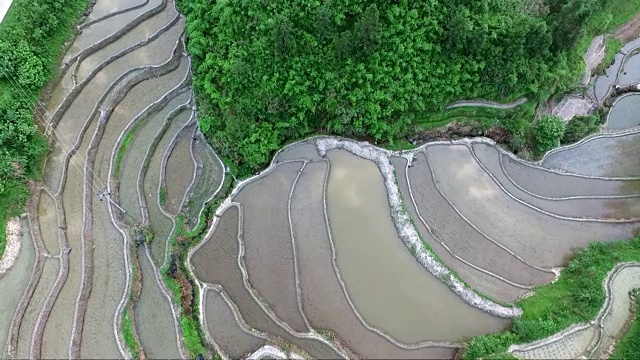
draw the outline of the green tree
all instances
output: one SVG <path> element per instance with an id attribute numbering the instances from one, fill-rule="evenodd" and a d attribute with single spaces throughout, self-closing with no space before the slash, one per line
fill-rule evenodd
<path id="1" fill-rule="evenodd" d="M 538 153 L 541 154 L 558 146 L 560 140 L 564 134 L 565 126 L 564 121 L 556 116 L 546 115 L 534 123 L 532 130 L 535 143 L 535 148 Z"/>

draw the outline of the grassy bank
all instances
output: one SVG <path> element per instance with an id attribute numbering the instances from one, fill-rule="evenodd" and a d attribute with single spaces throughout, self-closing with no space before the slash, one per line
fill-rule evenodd
<path id="1" fill-rule="evenodd" d="M 602 284 L 608 272 L 619 263 L 630 261 L 640 261 L 640 237 L 635 239 L 608 243 L 593 243 L 588 247 L 577 252 L 574 258 L 563 271 L 557 282 L 549 284 L 536 288 L 534 296 L 516 302 L 516 306 L 522 307 L 523 315 L 515 320 L 511 330 L 489 335 L 476 337 L 471 340 L 463 356 L 464 359 L 475 359 L 505 352 L 510 345 L 529 342 L 547 337 L 564 329 L 575 323 L 584 322 L 594 319 L 605 301 L 605 293 Z"/>
<path id="2" fill-rule="evenodd" d="M 174 302 L 180 307 L 180 322 L 185 348 L 189 356 L 193 358 L 200 354 L 206 357 L 209 352 L 213 352 L 214 359 L 219 359 L 219 354 L 208 348 L 205 336 L 200 324 L 198 306 L 199 290 L 186 267 L 186 258 L 191 248 L 202 241 L 217 209 L 232 189 L 232 180 L 227 176 L 222 188 L 212 201 L 206 204 L 197 227 L 190 231 L 185 227 L 185 214 L 179 214 L 176 219 L 176 226 L 169 242 L 169 252 L 171 259 L 167 264 L 161 268 L 161 274 Z"/>
<path id="3" fill-rule="evenodd" d="M 620 340 L 616 345 L 613 353 L 609 359 L 640 359 L 640 318 L 637 311 L 640 306 L 640 297 L 636 292 L 636 318 L 628 331 Z"/>
<path id="4" fill-rule="evenodd" d="M 4 253 L 5 243 L 5 229 L 8 218 L 20 214 L 28 195 L 27 181 L 41 177 L 41 165 L 47 150 L 47 142 L 38 129 L 34 117 L 34 107 L 44 85 L 53 79 L 65 41 L 73 35 L 73 25 L 88 4 L 88 0 L 70 0 L 63 2 L 56 0 L 43 0 L 36 2 L 29 0 L 14 0 L 0 27 L 0 257 Z"/>

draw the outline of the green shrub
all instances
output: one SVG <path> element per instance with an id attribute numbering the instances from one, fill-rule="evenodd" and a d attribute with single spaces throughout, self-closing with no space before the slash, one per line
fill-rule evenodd
<path id="1" fill-rule="evenodd" d="M 203 344 L 202 334 L 200 333 L 199 326 L 192 317 L 188 317 L 183 315 L 180 320 L 181 328 L 183 333 L 184 343 L 186 349 L 191 357 L 194 358 L 199 354 L 206 355 L 207 351 L 202 344 Z"/>
<path id="2" fill-rule="evenodd" d="M 542 154 L 558 146 L 560 140 L 564 133 L 565 125 L 562 119 L 551 115 L 546 115 L 534 123 L 532 127 L 532 131 L 535 149 L 538 154 Z"/>
<path id="3" fill-rule="evenodd" d="M 125 311 L 122 322 L 122 330 L 125 343 L 126 346 L 129 350 L 134 358 L 134 359 L 138 359 L 138 348 L 137 343 L 134 336 L 133 329 L 132 321 L 128 310 Z"/>
<path id="4" fill-rule="evenodd" d="M 600 123 L 600 118 L 595 115 L 590 115 L 588 116 L 577 116 L 570 120 L 566 125 L 563 137 L 562 137 L 561 141 L 563 144 L 567 144 L 579 141 L 588 135 L 598 131 Z"/>

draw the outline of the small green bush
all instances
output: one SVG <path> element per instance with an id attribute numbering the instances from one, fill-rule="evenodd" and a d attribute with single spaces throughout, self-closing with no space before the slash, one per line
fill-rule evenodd
<path id="1" fill-rule="evenodd" d="M 561 142 L 563 144 L 567 144 L 579 141 L 588 135 L 596 132 L 599 128 L 600 118 L 595 115 L 590 115 L 588 116 L 577 116 L 570 120 L 567 124 Z"/>
<path id="2" fill-rule="evenodd" d="M 565 128 L 563 120 L 555 116 L 550 115 L 546 115 L 533 124 L 532 130 L 535 149 L 538 154 L 542 154 L 558 146 L 560 140 L 563 136 Z"/>

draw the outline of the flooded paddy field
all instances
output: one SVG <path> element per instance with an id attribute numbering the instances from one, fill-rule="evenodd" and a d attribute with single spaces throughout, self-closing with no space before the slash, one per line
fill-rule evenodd
<path id="1" fill-rule="evenodd" d="M 524 359 L 536 359 L 553 358 L 564 359 L 587 358 L 609 358 L 612 347 L 621 336 L 626 327 L 635 315 L 632 310 L 635 299 L 631 294 L 634 290 L 640 288 L 640 264 L 636 262 L 618 264 L 608 275 L 603 284 L 605 288 L 606 299 L 596 318 L 587 323 L 578 323 L 558 333 L 543 339 L 527 344 L 520 344 L 511 346 L 508 352 L 517 357 Z"/>
<path id="2" fill-rule="evenodd" d="M 432 210 L 447 210 L 450 205 L 439 207 L 425 205 L 430 204 L 437 204 L 438 199 L 443 201 L 435 188 L 431 174 L 426 164 L 420 164 L 418 160 L 420 153 L 413 158 L 412 168 L 408 168 L 408 160 L 400 157 L 393 157 L 392 162 L 397 174 L 398 186 L 402 194 L 403 201 L 407 206 L 407 212 L 414 220 L 417 231 L 438 256 L 444 264 L 455 270 L 461 278 L 476 290 L 505 302 L 511 302 L 528 292 L 527 288 L 514 285 L 488 273 L 477 265 L 471 263 L 452 251 L 447 244 L 448 239 L 441 236 L 445 229 L 441 228 L 437 230 L 431 226 L 433 220 L 429 218 L 430 214 L 437 214 Z M 409 188 L 408 170 L 417 173 L 424 185 L 411 190 Z M 426 190 L 430 191 L 429 201 L 425 203 L 417 200 Z M 496 258 L 496 266 L 504 260 Z M 463 226 L 464 218 L 456 221 Z M 424 208 L 418 212 L 417 204 Z M 454 221 L 457 214 L 450 219 Z"/>
<path id="3" fill-rule="evenodd" d="M 589 177 L 614 178 L 640 178 L 640 159 L 637 155 L 640 150 L 640 133 L 628 133 L 630 134 L 605 135 L 590 138 L 572 147 L 563 148 L 547 153 L 541 164 L 546 168 Z"/>
<path id="4" fill-rule="evenodd" d="M 150 249 L 156 264 L 162 264 L 165 259 L 166 242 L 169 238 L 173 230 L 175 221 L 172 215 L 166 212 L 165 207 L 163 194 L 166 190 L 161 187 L 161 176 L 163 172 L 161 168 L 170 145 L 175 137 L 194 120 L 192 111 L 180 111 L 168 116 L 169 122 L 165 122 L 165 126 L 159 129 L 154 138 L 154 142 L 147 148 L 148 165 L 140 168 L 139 186 L 141 186 L 142 196 L 144 199 L 144 205 L 142 210 L 146 212 L 148 219 L 148 223 L 157 241 L 153 241 Z"/>
<path id="5" fill-rule="evenodd" d="M 525 191 L 540 197 L 563 199 L 593 197 L 640 197 L 640 180 L 623 180 L 607 178 L 593 178 L 554 171 L 520 161 L 502 151 L 500 158 L 505 175 Z M 549 187 L 548 184 L 555 184 Z"/>
<path id="6" fill-rule="evenodd" d="M 299 161 L 280 165 L 269 175 L 249 184 L 241 190 L 233 200 L 243 205 L 243 237 L 245 252 L 245 261 L 249 282 L 273 309 L 275 314 L 297 331 L 304 332 L 308 330 L 299 308 L 296 296 L 296 270 L 294 266 L 294 255 L 289 231 L 288 210 L 288 198 L 302 165 Z M 266 206 L 270 209 L 267 213 L 261 210 Z M 276 278 L 270 275 L 275 273 L 280 274 Z"/>
<path id="7" fill-rule="evenodd" d="M 461 277 L 475 288 L 488 295 L 503 301 L 511 302 L 528 291 L 533 286 L 551 281 L 554 276 L 551 272 L 545 272 L 528 264 L 512 254 L 493 239 L 478 229 L 474 224 L 467 221 L 438 191 L 425 154 L 421 152 L 415 155 L 412 166 L 408 170 L 405 182 L 409 181 L 411 189 L 402 190 L 404 198 L 421 226 L 418 226 L 419 231 L 445 263 L 458 271 Z"/>
<path id="8" fill-rule="evenodd" d="M 159 288 L 155 280 L 155 276 L 150 256 L 147 255 L 147 246 L 138 247 L 137 254 L 142 273 L 142 291 L 139 299 L 135 304 L 135 308 L 136 324 L 139 336 L 146 355 L 150 358 L 180 358 L 180 352 L 178 348 L 176 331 L 169 302 L 165 297 Z"/>
<path id="9" fill-rule="evenodd" d="M 207 330 L 211 335 L 215 343 L 231 358 L 237 359 L 258 349 L 266 340 L 251 333 L 239 323 L 232 307 L 233 305 L 226 302 L 222 295 L 217 291 L 209 289 L 205 295 L 205 307 Z"/>
<path id="10" fill-rule="evenodd" d="M 207 284 L 218 285 L 228 294 L 229 298 L 238 308 L 244 320 L 249 327 L 271 335 L 293 345 L 303 349 L 312 356 L 318 358 L 337 358 L 341 356 L 325 343 L 319 340 L 306 338 L 301 334 L 287 329 L 286 325 L 275 317 L 265 306 L 249 289 L 242 270 L 239 259 L 241 255 L 240 240 L 241 209 L 237 206 L 231 206 L 222 214 L 215 232 L 208 238 L 204 244 L 193 256 L 192 261 L 197 278 Z"/>
<path id="11" fill-rule="evenodd" d="M 114 170 L 119 172 L 119 192 L 120 204 L 127 212 L 131 216 L 124 219 L 127 222 L 131 221 L 130 225 L 143 222 L 142 211 L 140 208 L 140 202 L 145 200 L 139 198 L 141 184 L 144 174 L 141 174 L 145 162 L 151 155 L 148 150 L 154 140 L 159 129 L 163 127 L 165 122 L 171 113 L 182 106 L 189 103 L 190 97 L 188 93 L 184 93 L 175 97 L 163 108 L 155 114 L 147 116 L 131 128 L 125 137 L 130 139 L 129 144 L 121 157 L 119 169 Z"/>
<path id="12" fill-rule="evenodd" d="M 638 116 L 637 110 L 640 105 L 640 95 L 631 93 L 622 96 L 616 100 L 607 116 L 605 127 L 608 129 L 615 130 L 622 130 L 632 128 L 640 125 L 640 116 Z M 640 80 L 639 78 L 636 82 Z"/>
<path id="13" fill-rule="evenodd" d="M 469 306 L 457 297 L 440 281 L 424 271 L 398 239 L 390 217 L 382 178 L 377 167 L 373 163 L 350 154 L 345 151 L 337 151 L 328 153 L 331 165 L 327 193 L 327 211 L 337 258 L 337 265 L 353 302 L 366 321 L 402 342 L 413 343 L 430 340 L 454 341 L 490 330 L 498 331 L 505 326 L 504 322 Z M 450 322 L 462 325 L 454 327 L 437 326 L 427 327 L 423 324 L 445 324 Z"/>
<path id="14" fill-rule="evenodd" d="M 495 147 L 487 144 L 473 144 L 471 149 L 474 156 L 487 173 L 491 174 L 496 183 L 517 200 L 522 201 L 550 214 L 576 219 L 589 219 L 619 221 L 623 221 L 631 219 L 640 219 L 640 202 L 637 196 L 625 197 L 605 197 L 591 198 L 587 197 L 563 199 L 541 197 L 527 191 L 510 179 L 502 169 L 498 152 Z"/>
<path id="15" fill-rule="evenodd" d="M 94 6 L 92 11 L 87 18 L 87 22 L 95 21 L 114 14 L 139 6 L 143 6 L 150 1 L 148 0 L 137 0 L 133 1 L 125 0 L 116 0 L 108 2 L 97 2 Z"/>
<path id="16" fill-rule="evenodd" d="M 225 166 L 217 156 L 213 149 L 207 144 L 202 134 L 199 131 L 196 135 L 196 139 L 192 145 L 191 154 L 200 165 L 196 168 L 195 182 L 192 186 L 186 206 L 186 225 L 191 228 L 195 227 L 200 220 L 200 215 L 204 205 L 214 195 L 219 191 L 224 179 Z"/>
<path id="17" fill-rule="evenodd" d="M 549 268 L 563 265 L 565 256 L 577 248 L 585 247 L 590 241 L 609 241 L 633 237 L 638 227 L 638 223 L 617 223 L 582 221 L 578 219 L 565 219 L 546 213 L 527 204 L 515 201 L 503 189 L 499 187 L 474 159 L 469 146 L 461 145 L 433 145 L 424 148 L 440 191 L 458 210 L 463 215 L 481 231 L 497 241 L 508 249 L 534 265 Z M 551 237 L 548 229 L 554 229 Z"/>
<path id="18" fill-rule="evenodd" d="M 19 261 L 2 281 L 7 281 L 23 275 L 24 261 L 33 261 L 34 244 L 38 255 L 31 282 L 27 281 L 13 286 L 22 308 L 11 298 L 7 297 L 6 313 L 14 333 L 3 348 L 8 357 L 77 358 L 118 358 L 131 356 L 124 343 L 120 328 L 123 299 L 127 299 L 131 277 L 127 248 L 130 244 L 129 236 L 115 224 L 127 223 L 133 228 L 145 220 L 138 199 L 144 197 L 141 170 L 155 152 L 165 153 L 171 141 L 161 142 L 162 135 L 173 128 L 172 137 L 190 119 L 189 112 L 181 116 L 185 106 L 190 107 L 190 61 L 184 55 L 183 22 L 172 2 L 150 0 L 137 4 L 123 3 L 120 10 L 100 1 L 104 14 L 88 18 L 64 59 L 74 62 L 62 67 L 62 81 L 53 88 L 53 97 L 46 110 L 50 121 L 46 129 L 52 136 L 52 150 L 46 161 L 43 189 L 33 193 L 34 226 L 39 232 L 31 247 L 24 246 Z M 147 352 L 155 357 L 180 357 L 172 308 L 153 273 L 158 270 L 145 260 L 146 283 L 142 286 L 139 323 L 142 341 L 155 349 Z M 112 181 L 114 156 L 126 133 L 137 124 L 139 132 L 132 135 L 130 140 L 138 145 L 122 152 L 121 167 L 116 181 Z M 127 199 L 136 199 L 122 211 L 114 192 L 122 174 L 126 174 Z M 163 333 L 173 334 L 173 347 L 150 330 L 162 322 Z M 154 179 L 160 181 L 159 156 Z M 158 243 L 165 243 L 171 230 L 171 223 L 165 235 Z M 190 160 L 191 142 L 183 145 Z M 165 306 L 158 314 L 157 306 L 161 302 Z M 15 313 L 21 318 L 12 322 Z"/>
<path id="19" fill-rule="evenodd" d="M 194 140 L 194 136 L 196 128 L 195 123 L 192 127 L 186 128 L 182 131 L 178 138 L 175 139 L 166 162 L 164 169 L 164 177 L 165 181 L 163 186 L 166 190 L 166 198 L 165 205 L 168 212 L 176 216 L 183 206 L 183 200 L 188 190 L 195 175 L 195 163 L 191 156 L 191 147 Z"/>

